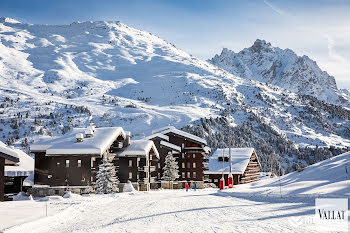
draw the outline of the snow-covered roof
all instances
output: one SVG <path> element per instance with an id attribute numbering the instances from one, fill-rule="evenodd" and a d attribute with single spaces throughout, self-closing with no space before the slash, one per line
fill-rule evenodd
<path id="1" fill-rule="evenodd" d="M 164 141 L 160 141 L 160 145 L 161 145 L 176 151 L 181 152 L 181 147 L 178 146 L 168 142 Z"/>
<path id="2" fill-rule="evenodd" d="M 19 162 L 14 166 L 5 166 L 5 176 L 12 176 L 10 177 L 17 176 L 28 176 L 32 174 L 34 174 L 34 159 L 27 154 L 22 151 L 18 149 L 14 149 L 17 154 L 19 158 Z"/>
<path id="3" fill-rule="evenodd" d="M 19 158 L 18 154 L 15 149 L 8 146 L 2 142 L 0 140 L 0 157 L 6 158 L 5 159 L 5 164 L 13 164 L 17 162 L 19 162 Z"/>
<path id="4" fill-rule="evenodd" d="M 169 127 L 166 127 L 152 131 L 153 134 L 158 133 L 163 134 L 172 133 L 177 135 L 180 136 L 184 137 L 191 140 L 202 144 L 207 145 L 207 141 L 204 139 L 189 133 L 185 132 L 181 130 L 179 130 L 172 126 L 167 126 Z"/>
<path id="5" fill-rule="evenodd" d="M 163 127 L 158 129 L 152 130 L 152 134 L 156 134 L 166 130 L 172 129 L 176 129 L 175 128 L 174 126 L 165 126 L 167 127 Z"/>
<path id="6" fill-rule="evenodd" d="M 117 156 L 119 157 L 136 156 L 147 156 L 151 149 L 153 149 L 154 152 L 157 157 L 158 158 L 159 158 L 159 154 L 157 149 L 153 141 L 149 140 L 132 140 L 129 146 L 119 152 L 117 152 Z"/>
<path id="7" fill-rule="evenodd" d="M 163 139 L 164 140 L 169 141 L 169 136 L 159 133 L 154 133 L 156 134 L 153 134 L 149 136 L 145 137 L 145 139 L 150 140 L 158 137 L 159 138 Z"/>
<path id="8" fill-rule="evenodd" d="M 250 158 L 254 151 L 254 148 L 231 148 L 231 156 L 232 170 L 232 174 L 243 174 L 249 162 Z M 206 173 L 204 174 L 221 174 L 224 170 L 224 174 L 228 174 L 229 172 L 229 162 L 227 161 L 228 162 L 219 161 L 218 158 L 223 156 L 225 157 L 229 157 L 229 148 L 224 148 L 222 149 L 218 149 L 209 157 L 209 161 L 208 166 L 209 170 L 204 172 Z"/>
<path id="9" fill-rule="evenodd" d="M 46 155 L 50 156 L 59 155 L 74 155 L 78 154 L 83 155 L 102 155 L 115 140 L 119 136 L 127 137 L 124 131 L 121 127 L 103 127 L 99 128 L 95 128 L 95 131 L 92 137 L 83 138 L 83 142 L 76 142 L 76 134 L 85 132 L 86 128 L 75 128 L 70 132 L 62 136 L 58 137 L 46 137 L 41 139 L 31 146 L 30 148 L 32 152 L 46 151 Z"/>

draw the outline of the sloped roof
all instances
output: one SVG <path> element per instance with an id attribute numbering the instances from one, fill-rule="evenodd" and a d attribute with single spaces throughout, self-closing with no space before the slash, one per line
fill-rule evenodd
<path id="1" fill-rule="evenodd" d="M 152 131 L 153 134 L 159 133 L 162 134 L 172 133 L 183 137 L 199 143 L 202 144 L 207 145 L 207 141 L 204 139 L 194 135 L 181 130 L 179 130 L 172 126 L 168 126 L 163 128 L 162 128 Z"/>
<path id="2" fill-rule="evenodd" d="M 154 133 L 156 134 L 153 134 L 149 136 L 145 137 L 145 139 L 150 140 L 155 138 L 159 138 L 164 140 L 169 141 L 169 136 L 159 133 Z"/>
<path id="3" fill-rule="evenodd" d="M 99 128 L 95 128 L 95 131 L 92 137 L 87 138 L 83 138 L 83 142 L 76 142 L 76 134 L 80 133 L 84 134 L 86 128 L 75 128 L 70 132 L 62 136 L 58 137 L 48 137 L 42 138 L 35 143 L 30 148 L 32 152 L 42 151 L 46 151 L 46 155 L 50 156 L 61 155 L 102 155 L 115 140 L 119 136 L 127 137 L 124 131 L 121 127 L 103 127 Z"/>
<path id="4" fill-rule="evenodd" d="M 18 162 L 19 162 L 19 156 L 15 149 L 8 146 L 2 142 L 0 140 L 0 157 L 5 158 L 5 164 L 12 164 Z"/>
<path id="5" fill-rule="evenodd" d="M 154 152 L 157 157 L 158 158 L 159 158 L 159 154 L 157 149 L 153 141 L 149 140 L 133 140 L 129 143 L 131 144 L 124 149 L 123 149 L 119 152 L 117 152 L 117 156 L 119 157 L 138 156 L 145 156 L 153 149 Z"/>
<path id="6" fill-rule="evenodd" d="M 18 149 L 14 149 L 17 154 L 19 158 L 19 162 L 14 166 L 5 166 L 5 176 L 29 176 L 34 173 L 34 159 L 27 154 L 22 151 Z"/>
<path id="7" fill-rule="evenodd" d="M 164 146 L 168 148 L 176 151 L 181 152 L 181 147 L 178 146 L 174 144 L 164 141 L 160 141 L 160 145 Z"/>
<path id="8" fill-rule="evenodd" d="M 250 158 L 254 151 L 254 148 L 231 148 L 231 158 L 232 170 L 232 174 L 243 174 L 249 162 Z M 218 161 L 218 158 L 223 156 L 225 157 L 229 157 L 229 148 L 221 148 L 223 149 L 218 149 L 209 157 L 209 161 L 208 166 L 209 170 L 204 172 L 206 173 L 204 174 L 221 174 L 224 170 L 224 174 L 229 174 L 229 162 Z"/>

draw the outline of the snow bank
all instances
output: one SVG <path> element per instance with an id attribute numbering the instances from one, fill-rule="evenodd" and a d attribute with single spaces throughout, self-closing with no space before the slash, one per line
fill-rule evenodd
<path id="1" fill-rule="evenodd" d="M 48 197 L 39 198 L 41 199 L 37 200 L 39 202 L 54 201 L 62 201 L 65 199 L 61 196 L 46 196 Z"/>
<path id="2" fill-rule="evenodd" d="M 137 192 L 133 186 L 131 182 L 129 182 L 125 184 L 123 188 L 123 192 L 133 192 L 131 193 Z"/>
<path id="3" fill-rule="evenodd" d="M 265 179 L 248 184 L 237 185 L 234 189 L 225 191 L 227 192 L 260 194 L 267 195 L 274 195 L 291 196 L 341 196 L 350 197 L 350 152 L 349 152 L 315 164 L 308 167 L 303 172 L 293 172 L 281 177 L 277 177 L 269 179 Z"/>
<path id="4" fill-rule="evenodd" d="M 27 195 L 23 192 L 19 192 L 18 194 L 13 197 L 13 201 L 20 201 L 29 200 L 33 200 L 32 196 L 29 196 Z"/>
<path id="5" fill-rule="evenodd" d="M 72 199 L 80 199 L 83 197 L 81 195 L 73 193 L 70 191 L 64 195 L 63 198 L 66 198 L 69 199 L 67 198 Z"/>

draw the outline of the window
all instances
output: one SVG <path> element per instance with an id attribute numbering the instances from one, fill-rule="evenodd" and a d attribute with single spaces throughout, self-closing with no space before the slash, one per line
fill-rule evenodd
<path id="1" fill-rule="evenodd" d="M 78 160 L 78 165 L 77 165 L 80 169 L 81 165 L 81 160 Z M 85 179 L 84 180 L 85 182 Z"/>
<path id="2" fill-rule="evenodd" d="M 196 172 L 193 172 L 193 178 L 196 178 Z"/>
<path id="3" fill-rule="evenodd" d="M 195 158 L 195 154 L 193 154 L 193 158 Z"/>
<path id="4" fill-rule="evenodd" d="M 182 155 L 182 159 L 185 159 L 185 156 L 183 152 Z"/>
<path id="5" fill-rule="evenodd" d="M 182 168 L 185 168 L 185 163 L 183 161 L 182 166 Z"/>
<path id="6" fill-rule="evenodd" d="M 69 160 L 66 160 L 66 168 L 69 168 Z"/>
<path id="7" fill-rule="evenodd" d="M 186 147 L 185 146 L 183 142 L 182 144 L 182 148 Z"/>
<path id="8" fill-rule="evenodd" d="M 158 179 L 161 179 L 161 175 L 162 174 L 158 173 Z"/>
<path id="9" fill-rule="evenodd" d="M 132 167 L 132 161 L 133 160 L 129 159 L 129 167 Z"/>
<path id="10" fill-rule="evenodd" d="M 193 162 L 193 168 L 196 168 L 196 164 L 197 163 Z"/>
<path id="11" fill-rule="evenodd" d="M 161 167 L 161 164 L 159 162 L 158 164 L 158 169 L 162 168 Z"/>
<path id="12" fill-rule="evenodd" d="M 187 162 L 187 168 L 190 168 L 190 162 Z"/>
<path id="13" fill-rule="evenodd" d="M 129 179 L 132 179 L 133 177 L 132 172 L 129 172 Z"/>
<path id="14" fill-rule="evenodd" d="M 218 179 L 214 179 L 214 182 L 217 183 L 218 181 Z"/>
<path id="15" fill-rule="evenodd" d="M 209 182 L 213 182 L 212 179 L 209 179 Z"/>
<path id="16" fill-rule="evenodd" d="M 190 176 L 190 172 L 187 172 L 187 178 L 192 178 Z"/>
<path id="17" fill-rule="evenodd" d="M 182 178 L 187 178 L 185 176 L 185 172 L 182 172 Z"/>

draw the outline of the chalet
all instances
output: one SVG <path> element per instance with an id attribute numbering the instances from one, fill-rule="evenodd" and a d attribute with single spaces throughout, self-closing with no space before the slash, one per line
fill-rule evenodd
<path id="1" fill-rule="evenodd" d="M 204 181 L 204 175 L 205 165 L 207 161 L 206 157 L 209 153 L 210 149 L 207 145 L 206 140 L 186 132 L 179 130 L 172 126 L 168 126 L 157 130 L 154 130 L 152 135 L 145 138 L 151 140 L 152 140 L 157 147 L 160 157 L 155 173 L 158 181 L 160 183 L 163 172 L 162 168 L 164 167 L 165 157 L 170 153 L 177 159 L 179 167 L 179 180 L 180 187 L 184 187 L 185 182 L 197 182 L 198 187 L 201 187 Z"/>
<path id="2" fill-rule="evenodd" d="M 32 180 L 34 176 L 34 159 L 27 154 L 22 151 L 18 149 L 14 149 L 14 150 L 17 154 L 19 159 L 19 162 L 14 166 L 5 166 L 5 193 L 9 196 L 16 194 L 22 191 L 26 192 L 32 185 L 31 179 Z"/>
<path id="3" fill-rule="evenodd" d="M 96 128 L 92 125 L 87 128 L 74 128 L 71 132 L 59 137 L 47 137 L 41 139 L 30 147 L 31 152 L 35 154 L 35 163 L 34 186 L 32 190 L 33 195 L 41 196 L 57 194 L 62 195 L 69 186 L 71 190 L 79 192 L 89 192 L 95 180 L 95 175 L 103 157 L 113 154 L 120 149 L 126 146 L 127 140 L 127 135 L 121 127 L 106 127 Z"/>
<path id="4" fill-rule="evenodd" d="M 4 143 L 0 142 L 0 202 L 3 201 L 4 201 L 4 187 L 5 179 L 4 172 L 5 166 L 12 166 L 19 162 L 19 160 L 17 152 L 13 149 L 9 147 L 7 147 Z"/>
<path id="5" fill-rule="evenodd" d="M 152 140 L 132 140 L 128 146 L 116 152 L 116 155 L 113 160 L 118 172 L 117 172 L 120 183 L 121 190 L 125 184 L 130 181 L 133 185 L 135 189 L 140 190 L 147 191 L 151 189 L 151 184 L 156 182 L 156 177 L 152 177 L 151 173 L 155 171 L 157 162 L 159 161 L 159 155 L 157 149 L 154 144 Z"/>
<path id="6" fill-rule="evenodd" d="M 230 148 L 231 156 L 231 167 L 233 176 L 234 184 L 242 184 L 257 181 L 259 176 L 259 171 L 261 166 L 258 158 L 254 149 L 255 148 Z M 209 176 L 209 182 L 217 185 L 218 186 L 223 173 L 224 174 L 225 181 L 226 186 L 228 182 L 228 177 L 230 169 L 229 160 L 229 148 L 222 149 L 218 149 L 210 156 L 208 166 L 208 170 L 204 173 Z"/>

